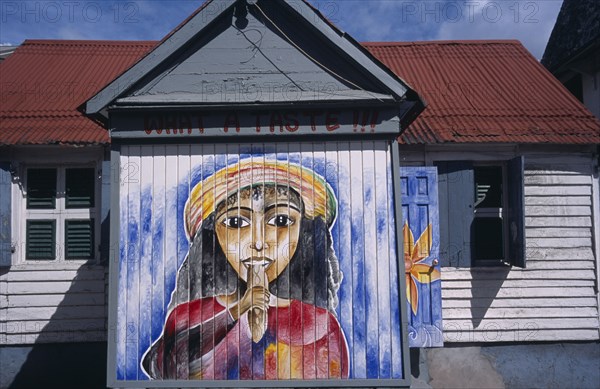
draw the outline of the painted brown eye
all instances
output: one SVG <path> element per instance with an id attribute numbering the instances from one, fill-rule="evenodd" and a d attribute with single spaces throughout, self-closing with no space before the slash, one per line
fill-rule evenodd
<path id="1" fill-rule="evenodd" d="M 232 217 L 225 218 L 225 219 L 221 222 L 229 228 L 243 228 L 249 226 L 250 224 L 248 220 L 244 218 L 236 216 Z"/>
<path id="2" fill-rule="evenodd" d="M 293 224 L 294 220 L 288 216 L 286 215 L 276 215 L 275 217 L 271 218 L 268 222 L 268 224 L 273 226 L 280 227 L 285 227 Z"/>

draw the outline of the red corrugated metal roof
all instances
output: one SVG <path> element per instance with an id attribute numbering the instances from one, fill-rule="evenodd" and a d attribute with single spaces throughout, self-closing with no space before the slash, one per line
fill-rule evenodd
<path id="1" fill-rule="evenodd" d="M 396 42 L 366 43 L 362 44 L 392 70 L 412 86 L 429 103 L 426 109 L 399 139 L 406 144 L 453 143 L 531 143 L 586 144 L 600 143 L 600 122 L 574 97 L 517 41 L 432 41 L 428 42 Z"/>
<path id="2" fill-rule="evenodd" d="M 536 61 L 518 41 L 441 41 L 437 42 L 363 43 L 367 49 L 421 94 L 429 106 L 401 137 L 401 142 L 406 144 L 451 143 L 531 143 L 586 144 L 600 143 L 600 122 Z M 35 144 L 102 144 L 110 142 L 106 130 L 80 113 L 77 108 L 99 90 L 143 57 L 158 42 L 92 41 L 27 41 L 8 59 L 0 64 L 0 145 Z"/>
<path id="3" fill-rule="evenodd" d="M 104 41 L 27 40 L 16 50 L 14 54 L 0 64 L 0 145 L 61 144 L 105 144 L 110 141 L 106 130 L 76 109 L 117 76 L 136 62 L 146 53 L 155 46 L 157 42 Z"/>

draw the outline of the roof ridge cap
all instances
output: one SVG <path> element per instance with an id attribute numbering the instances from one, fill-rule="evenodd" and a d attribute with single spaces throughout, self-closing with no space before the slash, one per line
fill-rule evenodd
<path id="1" fill-rule="evenodd" d="M 35 45 L 42 46 L 53 46 L 57 45 L 66 46 L 83 46 L 87 45 L 94 46 L 140 46 L 155 45 L 160 41 L 154 40 L 73 40 L 51 39 L 26 39 L 21 46 L 31 46 Z"/>
<path id="2" fill-rule="evenodd" d="M 495 44 L 508 45 L 522 45 L 521 41 L 514 39 L 492 39 L 488 40 L 482 39 L 475 39 L 473 40 L 437 40 L 415 41 L 387 41 L 361 42 L 362 45 L 374 47 L 397 46 L 408 46 L 431 45 L 491 45 Z"/>

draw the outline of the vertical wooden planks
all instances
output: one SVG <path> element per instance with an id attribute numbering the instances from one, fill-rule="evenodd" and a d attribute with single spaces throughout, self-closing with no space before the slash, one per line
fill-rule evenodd
<path id="1" fill-rule="evenodd" d="M 390 216 L 393 209 L 390 204 L 386 207 L 376 205 L 376 219 L 375 224 L 376 238 L 377 288 L 378 301 L 377 309 L 378 313 L 379 379 L 390 379 L 392 371 L 392 350 L 395 346 L 392 343 L 391 330 L 392 326 L 399 325 L 391 320 L 391 310 L 392 306 L 391 289 L 395 289 L 390 282 L 391 277 L 390 273 L 396 270 L 396 266 L 391 267 L 390 263 L 396 259 L 389 250 L 390 241 L 396 242 L 394 238 L 389 236 L 389 224 L 394 220 Z M 389 156 L 387 152 L 387 146 L 385 142 L 375 142 L 374 147 L 374 191 L 375 205 L 388 204 L 391 189 L 388 184 L 388 176 L 387 161 Z"/>
<path id="2" fill-rule="evenodd" d="M 375 379 L 379 377 L 379 355 L 378 296 L 377 281 L 378 274 L 377 239 L 376 202 L 375 161 L 374 142 L 362 142 L 362 176 L 363 200 L 362 204 L 363 210 L 364 269 L 365 285 L 364 289 L 365 297 L 366 367 L 366 378 Z"/>
<path id="3" fill-rule="evenodd" d="M 128 149 L 128 159 L 126 167 L 129 173 L 126 178 L 126 183 L 128 198 L 126 205 L 128 211 L 128 215 L 124 225 L 126 229 L 127 239 L 126 251 L 127 283 L 126 348 L 126 378 L 129 380 L 136 380 L 140 378 L 138 375 L 139 357 L 138 351 L 139 335 L 139 328 L 140 283 L 139 274 L 140 252 L 140 226 L 139 224 L 140 216 L 141 189 L 140 184 L 141 150 L 140 146 L 130 146 Z"/>
<path id="4" fill-rule="evenodd" d="M 442 345 L 443 340 L 441 334 L 441 295 L 439 265 L 439 220 L 437 182 L 437 171 L 435 167 L 404 167 L 401 171 L 403 213 L 405 234 L 408 240 L 404 242 L 406 276 L 409 319 L 409 335 L 411 347 L 437 347 Z"/>
<path id="5" fill-rule="evenodd" d="M 163 145 L 154 145 L 152 148 L 153 180 L 150 190 L 152 194 L 152 230 L 151 234 L 152 238 L 151 293 L 151 325 L 150 342 L 158 338 L 161 332 L 166 312 L 165 289 L 165 263 L 164 259 L 165 253 L 165 231 L 166 213 L 165 209 L 166 203 L 166 179 L 167 175 L 166 158 L 166 147 Z"/>
<path id="6" fill-rule="evenodd" d="M 395 221 L 390 156 L 387 143 L 370 141 L 327 144 L 305 143 L 269 144 L 206 144 L 123 147 L 121 163 L 139 166 L 139 180 L 128 180 L 122 193 L 122 271 L 125 275 L 120 284 L 119 304 L 125 307 L 125 347 L 117 351 L 126 368 L 117 376 L 129 380 L 148 378 L 139 363 L 152 344 L 163 335 L 166 318 L 171 314 L 178 328 L 175 354 L 164 360 L 177 379 L 189 380 L 191 363 L 208 378 L 252 380 L 273 379 L 342 379 L 341 371 L 348 371 L 351 379 L 398 379 L 404 377 L 397 287 L 399 274 L 396 253 Z M 325 210 L 334 203 L 337 216 L 330 229 L 331 241 L 315 229 L 309 242 L 313 242 L 308 262 L 303 264 L 300 285 L 284 284 L 282 294 L 301 301 L 305 307 L 298 311 L 301 316 L 279 322 L 279 310 L 274 310 L 275 334 L 299 326 L 304 330 L 293 335 L 300 343 L 290 346 L 277 337 L 265 337 L 256 342 L 246 342 L 247 316 L 239 317 L 240 330 L 236 330 L 237 343 L 229 341 L 218 354 L 207 354 L 200 360 L 191 358 L 191 351 L 203 347 L 188 342 L 192 337 L 192 328 L 186 323 L 197 322 L 199 313 L 205 317 L 218 317 L 216 306 L 204 299 L 217 291 L 192 291 L 192 270 L 178 271 L 190 250 L 190 242 L 185 229 L 185 207 L 192 189 L 208 178 L 241 161 L 252 161 L 264 171 L 245 171 L 257 185 L 279 184 L 280 176 L 271 181 L 259 181 L 269 165 L 278 161 L 288 168 L 286 180 L 292 180 L 291 171 L 302 166 L 300 197 L 316 209 Z M 330 278 L 332 269 L 322 262 L 324 254 L 317 251 L 332 248 L 343 276 L 337 295 L 339 302 L 329 316 L 320 314 L 334 307 L 335 291 L 323 274 Z M 226 188 L 213 187 L 211 196 L 222 200 L 239 191 L 243 178 L 238 173 L 236 182 L 228 181 Z M 316 365 L 324 356 L 348 348 L 349 360 L 329 359 L 329 366 Z M 214 321 L 210 320 L 203 325 L 215 345 L 222 341 Z M 341 326 L 341 335 L 334 343 L 324 338 L 325 346 L 315 344 L 316 339 L 337 330 L 337 321 Z M 334 197 L 330 204 L 315 188 L 323 182 Z M 215 235 L 212 241 L 206 243 L 215 253 L 218 245 L 229 247 L 229 242 L 219 242 Z M 267 358 L 272 355 L 271 345 L 279 359 L 275 368 L 267 364 Z M 237 244 L 238 255 L 250 249 Z M 212 265 L 212 274 L 201 274 L 214 279 L 217 275 Z M 287 268 L 282 271 L 291 281 L 292 275 Z M 416 207 L 418 218 L 428 218 Z M 198 312 L 191 304 L 201 300 Z M 222 260 L 216 256 L 208 260 Z"/>
<path id="7" fill-rule="evenodd" d="M 154 173 L 153 153 L 152 146 L 141 146 L 140 167 L 140 220 L 139 224 L 140 238 L 140 257 L 139 280 L 140 284 L 139 291 L 139 321 L 138 355 L 142 356 L 150 345 L 152 306 L 152 277 L 153 271 L 152 267 L 153 231 L 153 205 L 152 190 L 155 178 Z M 138 377 L 142 378 L 144 375 L 140 364 L 138 362 Z"/>

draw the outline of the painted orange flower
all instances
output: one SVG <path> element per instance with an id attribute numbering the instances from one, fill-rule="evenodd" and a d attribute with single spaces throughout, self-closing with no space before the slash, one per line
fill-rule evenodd
<path id="1" fill-rule="evenodd" d="M 416 314 L 418 307 L 418 287 L 417 283 L 430 283 L 436 280 L 440 279 L 440 272 L 432 266 L 427 264 L 422 263 L 425 259 L 429 257 L 432 244 L 432 225 L 430 224 L 415 243 L 413 234 L 406 222 L 403 228 L 406 287 L 406 292 L 407 298 L 411 305 L 413 313 Z"/>

